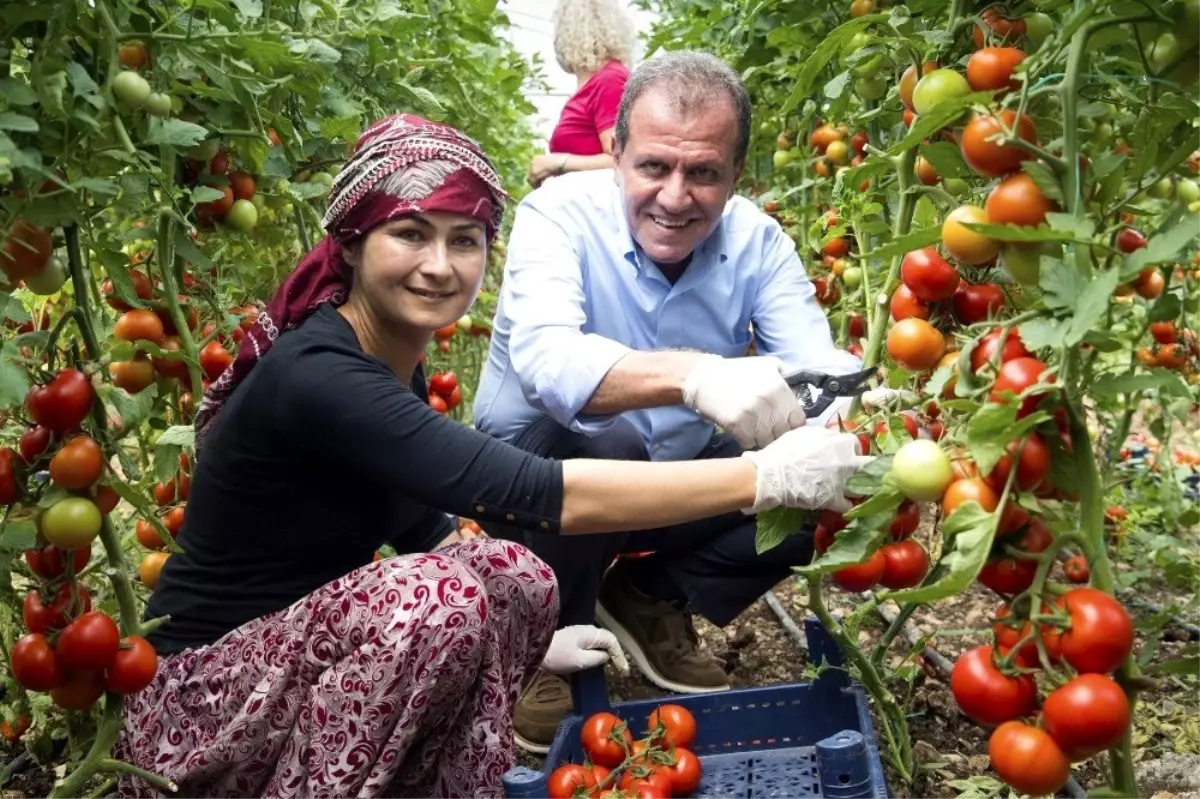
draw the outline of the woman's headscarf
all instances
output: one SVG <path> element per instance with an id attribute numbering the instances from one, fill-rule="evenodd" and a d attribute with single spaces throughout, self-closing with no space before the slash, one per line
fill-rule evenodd
<path id="1" fill-rule="evenodd" d="M 416 212 L 442 212 L 468 215 L 484 223 L 488 242 L 494 238 L 502 221 L 503 203 L 507 196 L 494 169 L 478 144 L 452 127 L 402 113 L 378 121 L 361 134 L 354 153 L 333 183 L 323 224 L 327 235 L 309 252 L 282 285 L 243 339 L 236 359 L 207 390 L 194 421 L 197 445 L 209 430 L 221 406 L 272 345 L 279 334 L 295 328 L 324 302 L 345 303 L 350 284 L 350 272 L 342 250 L 382 223 Z M 397 191 L 390 184 L 386 193 L 379 184 L 398 170 L 410 167 L 413 178 Z"/>

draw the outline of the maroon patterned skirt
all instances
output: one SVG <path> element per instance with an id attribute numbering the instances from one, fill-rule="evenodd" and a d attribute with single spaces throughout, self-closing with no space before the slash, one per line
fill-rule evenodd
<path id="1" fill-rule="evenodd" d="M 502 797 L 501 776 L 514 764 L 512 714 L 523 685 L 532 678 L 549 645 L 558 616 L 558 592 L 552 571 L 522 545 L 485 538 L 425 555 L 398 557 L 372 563 L 324 586 L 285 609 L 243 625 L 211 645 L 162 658 L 154 683 L 125 700 L 126 722 L 114 755 L 143 769 L 175 781 L 182 796 L 310 797 Z M 120 796 L 162 796 L 141 778 L 122 773 L 119 779 Z"/>

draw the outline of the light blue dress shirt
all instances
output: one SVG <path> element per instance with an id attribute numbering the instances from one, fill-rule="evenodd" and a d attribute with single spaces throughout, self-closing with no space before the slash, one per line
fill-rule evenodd
<path id="1" fill-rule="evenodd" d="M 683 275 L 673 286 L 633 240 L 613 170 L 593 170 L 551 179 L 520 202 L 508 241 L 507 259 L 488 357 L 475 398 L 474 419 L 478 429 L 509 442 L 525 426 L 547 414 L 566 427 L 592 437 L 614 424 L 617 415 L 591 415 L 582 411 L 609 370 L 630 350 L 690 349 L 731 357 L 745 356 L 753 338 L 760 354 L 773 354 L 785 363 L 787 374 L 803 368 L 842 375 L 862 368 L 858 358 L 834 347 L 830 327 L 794 246 L 779 224 L 745 198 L 735 196 L 726 205 L 719 225 L 697 248 Z M 693 459 L 710 440 L 715 427 L 684 405 L 629 411 L 623 413 L 642 433 L 652 460 Z M 836 403 L 814 423 L 821 423 L 845 403 Z"/>

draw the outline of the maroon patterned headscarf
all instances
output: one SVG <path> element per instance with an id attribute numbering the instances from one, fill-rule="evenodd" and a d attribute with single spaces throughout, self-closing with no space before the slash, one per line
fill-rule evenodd
<path id="1" fill-rule="evenodd" d="M 356 242 L 376 226 L 409 214 L 425 211 L 455 213 L 473 217 L 485 224 L 487 241 L 491 242 L 500 227 L 506 193 L 501 186 L 498 175 L 477 143 L 452 127 L 403 113 L 378 121 L 361 134 L 353 155 L 333 183 L 323 224 L 327 235 L 306 255 L 270 301 L 243 340 L 235 360 L 206 391 L 194 422 L 197 446 L 209 430 L 221 406 L 282 333 L 295 328 L 324 302 L 345 303 L 350 285 L 350 268 L 343 259 L 343 248 Z M 388 178 L 405 168 L 402 181 Z"/>

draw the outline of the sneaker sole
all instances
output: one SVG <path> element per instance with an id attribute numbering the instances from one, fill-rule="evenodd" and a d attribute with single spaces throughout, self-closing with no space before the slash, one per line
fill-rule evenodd
<path id="1" fill-rule="evenodd" d="M 646 677 L 653 683 L 664 690 L 687 694 L 699 694 L 720 692 L 731 689 L 728 684 L 720 686 L 694 686 L 671 681 L 663 676 L 652 666 L 643 649 L 633 636 L 609 614 L 599 601 L 596 606 L 596 615 L 602 626 L 612 632 L 624 650 L 634 661 Z"/>
<path id="2" fill-rule="evenodd" d="M 540 744 L 530 741 L 514 731 L 514 737 L 516 745 L 523 750 L 531 754 L 546 755 L 550 752 L 550 745 Z"/>

